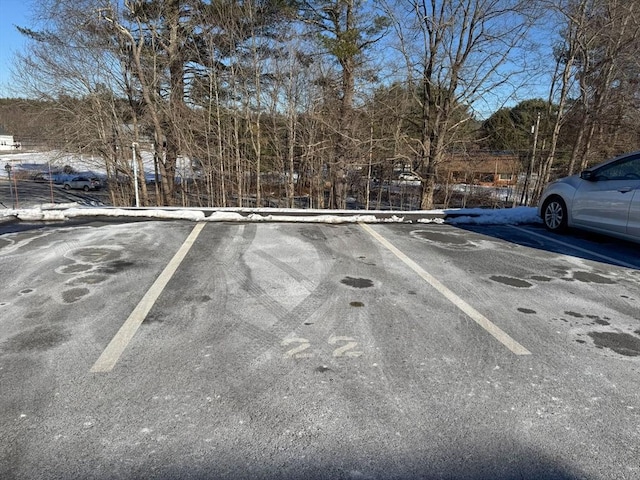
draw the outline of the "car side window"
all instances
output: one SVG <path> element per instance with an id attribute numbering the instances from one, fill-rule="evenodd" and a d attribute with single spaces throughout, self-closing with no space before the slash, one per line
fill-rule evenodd
<path id="1" fill-rule="evenodd" d="M 596 179 L 600 181 L 607 180 L 636 180 L 640 179 L 640 156 L 634 156 L 604 167 L 600 169 L 596 172 Z"/>

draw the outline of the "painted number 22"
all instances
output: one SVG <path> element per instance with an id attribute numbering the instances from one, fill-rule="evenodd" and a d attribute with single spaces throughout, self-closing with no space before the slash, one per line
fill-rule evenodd
<path id="1" fill-rule="evenodd" d="M 328 344 L 336 346 L 331 355 L 336 358 L 344 357 L 353 358 L 361 356 L 363 352 L 354 349 L 359 345 L 353 338 L 344 336 L 333 336 L 328 339 Z M 289 358 L 299 359 L 306 358 L 311 358 L 314 354 L 306 351 L 312 346 L 308 339 L 294 337 L 283 340 L 281 346 L 293 346 L 285 352 L 284 357 Z"/>

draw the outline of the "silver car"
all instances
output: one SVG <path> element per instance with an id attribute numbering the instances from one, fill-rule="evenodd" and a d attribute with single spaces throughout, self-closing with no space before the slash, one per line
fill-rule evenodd
<path id="1" fill-rule="evenodd" d="M 569 227 L 573 227 L 609 235 L 640 243 L 640 151 L 618 156 L 611 160 L 588 169 L 576 175 L 563 178 L 549 184 L 545 190 L 539 202 L 538 212 L 548 230 L 559 232 Z"/>
<path id="2" fill-rule="evenodd" d="M 101 183 L 99 179 L 94 177 L 80 176 L 76 176 L 68 180 L 63 183 L 63 187 L 65 190 L 74 189 L 81 189 L 85 191 L 93 190 L 97 190 L 101 188 Z"/>

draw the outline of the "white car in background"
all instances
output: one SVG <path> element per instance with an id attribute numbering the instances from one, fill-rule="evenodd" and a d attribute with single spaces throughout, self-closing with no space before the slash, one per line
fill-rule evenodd
<path id="1" fill-rule="evenodd" d="M 551 231 L 559 232 L 572 227 L 609 235 L 640 243 L 640 151 L 623 155 L 588 169 L 579 174 L 563 178 L 549 184 L 540 199 L 538 212 L 546 228 Z"/>

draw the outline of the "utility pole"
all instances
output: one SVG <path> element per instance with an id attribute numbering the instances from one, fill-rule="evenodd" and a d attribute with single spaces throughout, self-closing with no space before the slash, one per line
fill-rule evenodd
<path id="1" fill-rule="evenodd" d="M 534 170 L 538 136 L 539 131 L 539 127 L 541 116 L 540 112 L 538 112 L 536 122 L 531 128 L 531 132 L 533 135 L 533 141 L 531 159 L 529 165 L 525 182 L 524 188 L 522 193 L 521 204 L 528 205 L 529 201 L 529 190 L 531 183 L 531 178 L 533 174 Z"/>
<path id="2" fill-rule="evenodd" d="M 51 161 L 49 161 L 48 164 L 48 169 L 49 175 L 48 180 L 49 178 L 49 183 L 51 199 L 51 203 L 54 204 L 55 202 L 54 195 L 53 180 L 51 168 Z"/>
<path id="3" fill-rule="evenodd" d="M 531 177 L 535 171 L 534 165 L 535 167 L 535 160 L 537 144 L 539 131 L 539 127 L 541 116 L 540 112 L 538 112 L 535 126 L 533 129 L 533 135 L 534 135 L 532 151 L 531 166 L 530 165 L 531 171 Z M 527 204 L 529 203 L 528 192 L 527 190 Z"/>
<path id="4" fill-rule="evenodd" d="M 134 179 L 135 201 L 135 206 L 140 208 L 140 204 L 138 188 L 138 173 L 137 162 L 136 147 L 138 147 L 138 143 L 134 142 L 132 144 L 133 173 Z"/>
<path id="5" fill-rule="evenodd" d="M 370 140 L 368 160 L 368 169 L 366 189 L 365 196 L 366 194 L 365 209 L 369 211 L 370 205 L 370 190 L 372 170 L 373 146 L 373 135 L 374 131 L 373 122 L 371 122 L 370 127 Z"/>
<path id="6" fill-rule="evenodd" d="M 8 163 L 5 166 L 5 170 L 7 171 L 9 184 L 11 199 L 11 204 L 13 209 L 15 209 L 15 205 L 13 189 L 13 185 L 11 175 L 12 166 Z"/>

